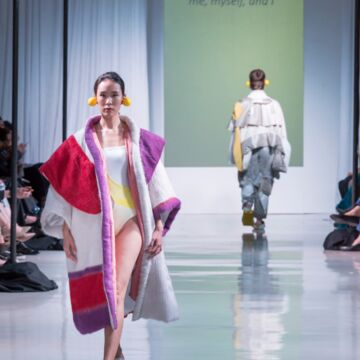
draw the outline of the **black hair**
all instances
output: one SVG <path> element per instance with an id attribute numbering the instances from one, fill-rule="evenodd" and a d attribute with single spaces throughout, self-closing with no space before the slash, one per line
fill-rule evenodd
<path id="1" fill-rule="evenodd" d="M 106 72 L 98 77 L 95 82 L 94 85 L 94 93 L 96 97 L 98 87 L 101 82 L 107 79 L 109 79 L 119 84 L 122 92 L 122 95 L 125 96 L 125 84 L 123 79 L 115 72 Z"/>
<path id="2" fill-rule="evenodd" d="M 4 126 L 5 128 L 11 131 L 13 130 L 13 126 L 12 123 L 8 122 L 10 121 L 4 120 L 3 119 Z"/>
<path id="3" fill-rule="evenodd" d="M 3 142 L 7 140 L 7 137 L 10 132 L 10 130 L 9 129 L 4 127 L 5 128 L 0 128 L 0 141 L 2 141 Z"/>
<path id="4" fill-rule="evenodd" d="M 249 75 L 250 84 L 250 88 L 253 90 L 265 89 L 264 88 L 266 75 L 264 71 L 260 69 L 255 69 L 251 71 Z"/>

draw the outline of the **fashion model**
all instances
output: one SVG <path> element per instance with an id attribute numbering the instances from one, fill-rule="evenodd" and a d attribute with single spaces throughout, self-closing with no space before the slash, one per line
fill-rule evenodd
<path id="1" fill-rule="evenodd" d="M 271 193 L 274 179 L 279 177 L 281 172 L 287 172 L 291 149 L 288 141 L 283 113 L 280 104 L 265 93 L 264 88 L 267 82 L 265 72 L 259 68 L 250 72 L 248 84 L 252 90 L 249 95 L 240 101 L 236 102 L 228 128 L 232 133 L 230 148 L 230 162 L 236 165 L 238 172 L 238 180 L 242 193 L 243 225 L 253 225 L 255 230 L 264 230 L 265 226 L 264 220 L 267 215 L 269 197 Z"/>
<path id="2" fill-rule="evenodd" d="M 180 207 L 180 202 L 172 188 L 161 159 L 165 142 L 162 138 L 146 130 L 138 128 L 132 120 L 120 114 L 122 105 L 130 105 L 130 99 L 125 96 L 125 83 L 116 72 L 107 72 L 98 77 L 94 85 L 94 97 L 89 100 L 89 104 L 98 106 L 100 114 L 89 119 L 85 127 L 69 137 L 41 168 L 41 173 L 46 177 L 50 184 L 45 207 L 42 214 L 41 221 L 44 231 L 50 235 L 64 239 L 64 250 L 66 254 L 72 310 L 75 326 L 83 334 L 105 329 L 104 359 L 124 358 L 120 344 L 124 317 L 132 312 L 132 319 L 146 318 L 169 322 L 178 318 L 178 308 L 162 249 L 164 236 L 169 229 Z"/>

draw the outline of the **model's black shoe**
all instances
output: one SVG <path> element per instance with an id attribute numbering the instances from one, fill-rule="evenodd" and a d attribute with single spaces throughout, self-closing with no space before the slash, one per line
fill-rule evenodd
<path id="1" fill-rule="evenodd" d="M 119 348 L 118 346 L 117 352 L 115 356 L 115 360 L 125 360 L 125 358 L 123 354 L 121 346 L 119 344 Z"/>
<path id="2" fill-rule="evenodd" d="M 342 215 L 343 214 L 331 214 L 330 217 L 333 221 L 339 224 L 343 224 L 355 227 L 359 224 L 359 220 L 360 220 L 358 217 Z"/>
<path id="3" fill-rule="evenodd" d="M 17 254 L 28 255 L 34 255 L 39 254 L 39 251 L 37 250 L 35 250 L 25 244 L 26 243 L 19 242 L 18 244 L 17 242 L 16 248 Z"/>
<path id="4" fill-rule="evenodd" d="M 10 257 L 10 253 L 7 253 L 3 252 L 5 253 L 0 253 L 0 258 L 1 260 L 5 260 L 7 261 Z"/>

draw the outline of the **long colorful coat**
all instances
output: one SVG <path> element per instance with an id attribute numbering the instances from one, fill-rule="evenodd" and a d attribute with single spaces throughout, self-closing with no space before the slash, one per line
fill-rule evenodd
<path id="1" fill-rule="evenodd" d="M 101 147 L 93 126 L 100 120 L 100 115 L 89 119 L 85 128 L 70 136 L 53 154 L 40 170 L 50 183 L 46 204 L 41 217 L 43 232 L 62 239 L 62 227 L 65 220 L 71 231 L 77 248 L 77 263 L 67 260 L 71 302 L 75 326 L 83 334 L 96 331 L 109 325 L 117 329 L 116 305 L 115 236 L 114 232 L 112 207 L 106 173 L 106 165 Z M 146 130 L 138 128 L 129 118 L 121 116 L 126 125 L 125 142 L 129 164 L 128 173 L 130 189 L 136 206 L 137 218 L 142 235 L 143 245 L 135 266 L 127 292 L 125 303 L 125 314 L 132 313 L 132 319 L 149 318 L 167 322 L 178 319 L 178 308 L 163 252 L 150 259 L 144 252 L 151 241 L 156 219 L 161 218 L 164 225 L 164 235 L 169 229 L 180 207 L 180 201 L 175 194 L 160 158 L 165 144 L 162 138 Z"/>

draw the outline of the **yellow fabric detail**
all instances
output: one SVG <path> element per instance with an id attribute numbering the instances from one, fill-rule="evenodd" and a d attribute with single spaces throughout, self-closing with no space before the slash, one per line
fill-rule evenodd
<path id="1" fill-rule="evenodd" d="M 233 153 L 233 156 L 235 164 L 238 170 L 241 171 L 243 170 L 242 153 L 242 148 L 241 144 L 240 131 L 239 127 L 235 127 L 234 133 L 233 150 L 232 148 Z"/>
<path id="2" fill-rule="evenodd" d="M 237 120 L 239 119 L 241 114 L 243 111 L 243 109 L 240 103 L 238 102 L 236 102 L 234 106 L 234 109 L 232 114 L 232 118 L 233 120 Z"/>
<path id="3" fill-rule="evenodd" d="M 233 149 L 232 149 L 234 161 L 236 166 L 239 171 L 243 171 L 242 154 L 242 153 L 240 131 L 239 127 L 235 127 L 234 134 Z M 233 109 L 232 118 L 234 122 L 239 119 L 243 111 L 243 109 L 240 102 L 236 102 Z"/>
<path id="4" fill-rule="evenodd" d="M 129 187 L 125 186 L 122 185 L 116 182 L 109 176 L 108 177 L 108 181 L 111 198 L 112 198 L 116 205 L 120 205 L 129 208 L 133 209 L 135 208 L 134 201 L 133 201 Z"/>

